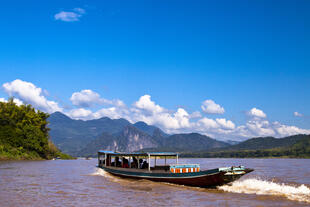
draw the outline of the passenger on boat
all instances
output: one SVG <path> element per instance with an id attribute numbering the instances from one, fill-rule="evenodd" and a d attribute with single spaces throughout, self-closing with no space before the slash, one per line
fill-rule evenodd
<path id="1" fill-rule="evenodd" d="M 142 165 L 142 169 L 147 169 L 148 168 L 148 164 L 145 160 Z"/>
<path id="2" fill-rule="evenodd" d="M 116 168 L 117 167 L 121 167 L 121 162 L 119 161 L 119 157 L 115 157 Z"/>
<path id="3" fill-rule="evenodd" d="M 143 163 L 143 159 L 139 159 L 139 167 L 141 170 Z"/>
<path id="4" fill-rule="evenodd" d="M 131 168 L 137 168 L 138 166 L 138 161 L 134 156 L 133 158 L 133 162 L 131 162 Z"/>
<path id="5" fill-rule="evenodd" d="M 122 167 L 125 168 L 129 168 L 128 161 L 126 158 L 123 158 L 122 163 Z"/>

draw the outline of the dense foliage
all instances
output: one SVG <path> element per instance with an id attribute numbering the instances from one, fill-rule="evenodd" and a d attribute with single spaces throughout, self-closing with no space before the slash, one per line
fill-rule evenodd
<path id="1" fill-rule="evenodd" d="M 0 159 L 49 159 L 53 157 L 65 157 L 49 140 L 49 136 L 48 131 L 49 131 L 47 119 L 49 115 L 45 113 L 35 109 L 30 105 L 25 105 L 17 106 L 13 101 L 12 97 L 7 103 L 3 102 L 0 102 Z"/>

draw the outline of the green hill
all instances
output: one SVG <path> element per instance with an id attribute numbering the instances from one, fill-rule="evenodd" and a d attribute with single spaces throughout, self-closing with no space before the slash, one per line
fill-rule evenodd
<path id="1" fill-rule="evenodd" d="M 68 158 L 72 158 L 71 157 L 60 152 L 53 144 L 49 139 L 49 130 L 47 126 L 47 119 L 49 115 L 33 108 L 31 105 L 24 105 L 18 106 L 14 103 L 12 97 L 7 103 L 3 102 L 0 102 L 0 160 L 21 159 L 50 159 L 54 157 Z"/>
<path id="2" fill-rule="evenodd" d="M 187 153 L 182 156 L 186 157 L 221 157 L 230 158 L 234 157 L 243 158 L 259 158 L 266 157 L 264 158 L 275 157 L 302 158 L 310 158 L 310 135 L 297 135 L 284 138 L 254 138 L 241 143 L 236 147 L 231 147 L 210 151 L 206 151 L 195 153 Z M 271 140 L 270 144 L 267 142 Z"/>
<path id="3" fill-rule="evenodd" d="M 291 146 L 297 142 L 302 139 L 308 135 L 295 135 L 293 136 L 286 137 L 282 138 L 266 137 L 264 137 L 252 138 L 235 145 L 225 148 L 225 150 L 255 150 L 268 149 L 280 147 L 287 147 Z"/>

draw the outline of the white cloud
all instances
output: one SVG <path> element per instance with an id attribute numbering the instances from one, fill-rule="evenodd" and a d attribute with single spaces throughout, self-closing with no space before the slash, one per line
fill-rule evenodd
<path id="1" fill-rule="evenodd" d="M 189 115 L 189 118 L 193 119 L 197 118 L 201 118 L 202 116 L 200 112 L 198 111 L 196 111 L 192 113 Z"/>
<path id="2" fill-rule="evenodd" d="M 237 125 L 231 121 L 224 118 L 218 118 L 212 119 L 207 117 L 203 117 L 200 112 L 197 111 L 190 114 L 183 108 L 179 108 L 175 111 L 166 109 L 153 101 L 150 95 L 142 95 L 129 109 L 121 100 L 113 101 L 113 106 L 104 108 L 90 114 L 89 111 L 83 113 L 85 119 L 99 118 L 106 116 L 115 119 L 120 118 L 124 118 L 133 123 L 139 121 L 143 121 L 151 125 L 156 125 L 168 133 L 181 133 L 198 132 L 212 137 L 226 139 L 236 139 L 240 140 L 260 136 L 268 136 L 281 137 L 301 133 L 310 134 L 310 130 L 305 129 L 301 129 L 295 126 L 289 126 L 281 124 L 277 122 L 270 123 L 266 118 L 267 116 L 261 109 L 253 108 L 246 113 L 251 117 L 244 125 L 235 126 Z M 208 102 L 203 106 L 218 105 L 213 102 Z M 221 109 L 223 107 L 218 106 L 217 109 Z M 223 112 L 223 110 L 216 110 L 219 112 Z M 215 107 L 211 107 L 213 112 Z"/>
<path id="3" fill-rule="evenodd" d="M 85 10 L 81 8 L 74 8 L 73 11 L 62 11 L 54 15 L 55 20 L 65 21 L 66 22 L 70 22 L 79 21 L 83 14 L 85 14 Z"/>
<path id="4" fill-rule="evenodd" d="M 7 93 L 11 96 L 14 96 L 19 98 L 24 103 L 33 105 L 36 108 L 46 112 L 51 113 L 57 111 L 62 111 L 62 108 L 58 106 L 58 103 L 46 99 L 46 97 L 42 95 L 42 89 L 37 87 L 33 84 L 31 83 L 17 79 L 11 82 L 5 83 L 2 85 L 6 93 Z"/>
<path id="5" fill-rule="evenodd" d="M 248 115 L 255 118 L 265 118 L 267 117 L 265 113 L 261 110 L 256 108 L 252 108 L 251 110 L 247 112 Z"/>
<path id="6" fill-rule="evenodd" d="M 23 105 L 23 102 L 20 100 L 16 98 L 14 98 L 13 102 L 17 104 L 16 105 L 20 106 Z"/>
<path id="7" fill-rule="evenodd" d="M 73 109 L 68 112 L 67 115 L 74 119 L 80 119 L 84 120 L 93 119 L 92 112 L 93 111 L 89 110 L 83 108 L 79 108 L 77 109 Z"/>
<path id="8" fill-rule="evenodd" d="M 160 106 L 155 104 L 155 102 L 151 100 L 151 96 L 149 95 L 143 95 L 145 96 L 141 96 L 139 100 L 133 104 L 135 108 L 137 108 L 139 110 L 144 110 L 148 112 L 155 113 L 161 113 L 165 110 Z"/>
<path id="9" fill-rule="evenodd" d="M 95 118 L 100 118 L 106 116 L 113 119 L 118 119 L 124 117 L 122 116 L 123 114 L 119 112 L 121 111 L 118 111 L 116 107 L 111 107 L 107 108 L 103 108 L 95 112 L 94 115 Z"/>
<path id="10" fill-rule="evenodd" d="M 294 116 L 298 117 L 302 117 L 304 115 L 298 112 L 294 112 Z"/>
<path id="11" fill-rule="evenodd" d="M 295 126 L 289 126 L 281 124 L 278 122 L 274 122 L 272 123 L 273 127 L 276 131 L 279 136 L 280 137 L 292 135 L 299 134 L 310 134 L 310 130 L 305 129 L 301 129 Z"/>
<path id="12" fill-rule="evenodd" d="M 13 101 L 17 106 L 19 106 L 23 105 L 23 102 L 20 100 L 16 98 L 14 98 Z M 7 100 L 3 98 L 0 98 L 0 102 L 7 102 Z"/>
<path id="13" fill-rule="evenodd" d="M 203 118 L 198 121 L 198 125 L 200 129 L 199 131 L 201 132 L 208 129 L 212 128 L 214 129 L 218 129 L 219 127 L 218 123 L 215 120 L 204 117 L 205 118 Z"/>
<path id="14" fill-rule="evenodd" d="M 218 104 L 217 104 L 212 100 L 206 100 L 202 103 L 201 108 L 205 113 L 212 114 L 223 114 L 225 111 L 223 107 L 222 107 Z"/>
<path id="15" fill-rule="evenodd" d="M 93 105 L 102 103 L 102 101 L 99 94 L 88 89 L 86 89 L 79 92 L 74 92 L 71 97 L 70 99 L 73 105 L 75 105 L 81 107 L 89 107 Z"/>
<path id="16" fill-rule="evenodd" d="M 103 104 L 108 105 L 112 105 L 116 107 L 124 107 L 125 105 L 123 101 L 117 99 L 113 100 L 109 100 L 107 99 L 101 98 L 99 94 L 89 89 L 84 89 L 86 90 L 82 90 L 79 92 L 74 92 L 71 97 L 70 99 L 73 105 L 80 107 L 90 107 L 95 105 L 99 105 Z"/>
<path id="17" fill-rule="evenodd" d="M 274 130 L 270 124 L 269 121 L 265 120 L 251 120 L 246 123 L 246 127 L 250 132 L 252 135 L 253 136 L 275 136 L 276 134 Z"/>
<path id="18" fill-rule="evenodd" d="M 183 108 L 179 108 L 172 110 L 167 109 L 154 102 L 148 94 L 142 96 L 128 108 L 123 101 L 118 99 L 112 100 L 101 98 L 99 94 L 89 89 L 73 93 L 70 99 L 77 108 L 64 112 L 72 118 L 85 120 L 96 119 L 106 116 L 113 119 L 124 118 L 133 123 L 139 121 L 143 121 L 151 125 L 155 125 L 159 127 L 167 133 L 181 133 L 198 132 L 215 138 L 228 139 L 236 139 L 240 140 L 253 137 L 266 136 L 282 137 L 297 134 L 310 134 L 310 129 L 302 129 L 295 126 L 284 125 L 279 122 L 271 122 L 267 120 L 267 116 L 261 109 L 253 108 L 246 113 L 250 118 L 243 124 L 238 126 L 232 121 L 225 118 L 211 118 L 204 116 L 198 111 L 190 113 Z M 63 110 L 57 103 L 46 98 L 47 92 L 31 83 L 17 79 L 11 82 L 4 83 L 3 87 L 6 93 L 11 96 L 15 96 L 14 102 L 18 104 L 31 104 L 36 108 L 49 113 Z M 212 100 L 206 100 L 201 107 L 203 111 L 209 113 L 224 113 L 224 109 Z M 105 106 L 95 112 L 86 108 L 96 104 L 104 104 Z M 6 102 L 6 99 L 0 97 L 0 101 Z M 294 115 L 301 115 L 297 111 Z"/>
<path id="19" fill-rule="evenodd" d="M 232 121 L 224 119 L 225 118 L 217 118 L 216 121 L 222 128 L 227 129 L 234 129 L 235 127 L 235 125 Z"/>

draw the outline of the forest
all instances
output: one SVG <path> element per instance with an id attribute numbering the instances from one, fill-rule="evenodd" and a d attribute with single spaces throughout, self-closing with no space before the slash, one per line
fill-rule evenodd
<path id="1" fill-rule="evenodd" d="M 71 159 L 72 157 L 61 152 L 49 139 L 49 131 L 47 118 L 49 117 L 49 114 L 37 110 L 30 105 L 21 105 L 19 106 L 15 104 L 13 98 L 9 98 L 8 102 L 0 102 L 0 160 L 27 160 L 50 159 L 54 158 Z"/>

